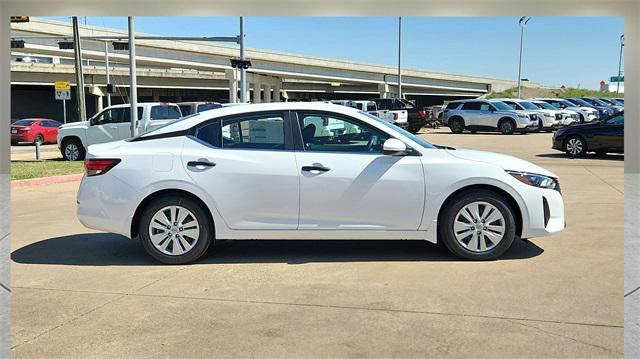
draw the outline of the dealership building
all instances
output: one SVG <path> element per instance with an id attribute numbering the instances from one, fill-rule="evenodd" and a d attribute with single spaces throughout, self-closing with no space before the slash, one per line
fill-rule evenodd
<path id="1" fill-rule="evenodd" d="M 248 97 L 252 102 L 305 101 L 340 99 L 365 99 L 396 96 L 397 90 L 397 68 L 393 67 L 265 50 L 247 49 L 244 54 L 252 63 L 247 71 Z M 139 102 L 159 101 L 164 102 L 203 101 L 235 102 L 238 96 L 238 71 L 231 67 L 231 60 L 239 57 L 239 47 L 213 42 L 138 39 L 136 43 L 137 89 Z M 50 36 L 72 36 L 71 23 L 35 18 L 31 18 L 27 23 L 12 23 L 12 37 L 24 39 L 24 47 L 11 49 L 11 118 L 46 117 L 62 121 L 63 102 L 55 99 L 54 83 L 60 81 L 70 82 L 72 95 L 66 109 L 75 109 L 75 65 L 73 49 L 61 49 L 60 40 Z M 81 37 L 92 36 L 81 41 L 87 115 L 91 116 L 107 105 L 106 61 L 108 57 L 110 82 L 117 87 L 109 100 L 112 104 L 127 103 L 129 94 L 129 65 L 128 51 L 114 49 L 113 43 L 95 37 L 127 37 L 127 31 L 84 25 L 80 25 Z M 510 80 L 408 69 L 402 69 L 402 90 L 404 96 L 422 106 L 441 104 L 446 100 L 480 97 L 492 91 L 499 91 L 516 86 L 516 81 Z M 67 111 L 69 121 L 76 121 L 76 111 Z M 237 33 L 237 29 L 230 29 L 231 34 Z M 437 56 L 437 46 L 432 56 Z M 529 87 L 538 85 L 528 82 Z"/>

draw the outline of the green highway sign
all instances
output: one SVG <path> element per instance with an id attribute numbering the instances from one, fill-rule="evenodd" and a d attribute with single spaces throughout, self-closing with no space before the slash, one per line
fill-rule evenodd
<path id="1" fill-rule="evenodd" d="M 610 78 L 610 82 L 624 82 L 624 76 L 613 76 L 611 77 Z"/>

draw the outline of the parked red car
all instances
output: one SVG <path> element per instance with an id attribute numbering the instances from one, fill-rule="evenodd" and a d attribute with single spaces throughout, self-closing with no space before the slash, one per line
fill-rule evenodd
<path id="1" fill-rule="evenodd" d="M 49 119 L 24 119 L 14 122 L 11 126 L 11 144 L 14 145 L 20 142 L 25 142 L 34 143 L 39 142 L 40 144 L 49 143 L 56 143 L 57 141 L 58 127 L 62 125 L 57 121 Z"/>

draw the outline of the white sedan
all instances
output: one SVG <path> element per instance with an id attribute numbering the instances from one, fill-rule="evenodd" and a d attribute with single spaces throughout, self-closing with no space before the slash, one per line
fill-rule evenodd
<path id="1" fill-rule="evenodd" d="M 216 239 L 246 240 L 255 239 L 397 239 L 441 241 L 458 257 L 475 260 L 496 259 L 509 249 L 514 239 L 549 235 L 565 228 L 564 207 L 557 176 L 532 163 L 505 155 L 433 145 L 391 124 L 354 108 L 323 103 L 272 103 L 220 108 L 192 116 L 132 139 L 89 146 L 85 163 L 86 172 L 77 197 L 79 219 L 85 226 L 139 239 L 152 257 L 164 263 L 174 264 L 192 262 L 199 258 Z"/>

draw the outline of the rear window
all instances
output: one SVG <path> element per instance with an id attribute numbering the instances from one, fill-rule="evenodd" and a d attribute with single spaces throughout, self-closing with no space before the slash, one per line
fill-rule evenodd
<path id="1" fill-rule="evenodd" d="M 209 110 L 219 108 L 223 107 L 222 106 L 221 104 L 213 103 L 207 103 L 205 104 L 199 104 L 197 107 L 197 111 L 198 113 Z"/>
<path id="2" fill-rule="evenodd" d="M 19 120 L 14 123 L 13 124 L 13 125 L 20 126 L 28 126 L 32 125 L 35 121 L 36 120 Z"/>
<path id="3" fill-rule="evenodd" d="M 462 103 L 456 102 L 449 102 L 451 103 L 447 104 L 446 109 L 452 110 L 453 109 L 457 109 L 460 105 Z"/>
<path id="4" fill-rule="evenodd" d="M 367 111 L 374 111 L 378 110 L 376 108 L 376 104 L 374 102 L 371 102 L 367 103 Z"/>
<path id="5" fill-rule="evenodd" d="M 153 106 L 151 109 L 150 120 L 159 120 L 180 119 L 181 117 L 180 109 L 176 106 L 162 105 L 157 106 Z"/>

